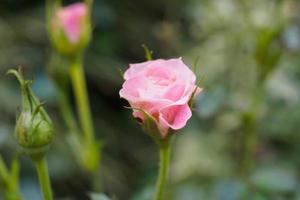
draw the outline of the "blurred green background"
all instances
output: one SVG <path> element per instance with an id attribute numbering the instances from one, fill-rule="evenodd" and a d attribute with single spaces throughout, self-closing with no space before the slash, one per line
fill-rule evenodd
<path id="1" fill-rule="evenodd" d="M 154 51 L 154 58 L 182 57 L 190 67 L 199 56 L 198 76 L 204 91 L 197 100 L 193 118 L 183 130 L 176 136 L 173 149 L 170 179 L 166 194 L 166 199 L 179 200 L 300 200 L 300 33 L 300 2 L 296 0 L 157 0 L 145 1 L 95 0 L 93 11 L 93 39 L 85 57 L 85 66 L 93 117 L 98 138 L 103 139 L 103 154 L 99 180 L 102 184 L 102 191 L 113 199 L 124 200 L 150 200 L 156 176 L 158 155 L 156 146 L 142 131 L 131 115 L 130 111 L 124 108 L 127 103 L 119 98 L 118 92 L 122 83 L 118 69 L 126 69 L 129 63 L 145 61 L 144 52 L 140 45 L 145 44 Z M 44 1 L 32 0 L 1 0 L 0 5 L 0 152 L 8 164 L 17 148 L 13 135 L 15 116 L 21 101 L 19 87 L 15 79 L 4 75 L 8 69 L 21 66 L 27 78 L 35 80 L 33 89 L 44 103 L 55 124 L 57 134 L 48 156 L 50 173 L 56 199 L 86 199 L 93 188 L 88 177 L 77 165 L 64 139 L 66 128 L 61 117 L 57 100 L 57 91 L 46 71 L 51 51 L 45 28 Z M 21 188 L 25 199 L 37 200 L 41 199 L 36 175 L 33 165 L 27 157 L 21 157 Z M 245 159 L 245 141 L 253 151 L 255 157 Z M 71 98 L 73 94 L 70 86 L 69 91 Z"/>

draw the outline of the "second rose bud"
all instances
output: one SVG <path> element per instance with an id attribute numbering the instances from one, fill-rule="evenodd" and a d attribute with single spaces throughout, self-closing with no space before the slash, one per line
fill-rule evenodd
<path id="1" fill-rule="evenodd" d="M 52 11 L 51 16 L 49 24 L 50 34 L 53 45 L 59 53 L 69 56 L 73 56 L 81 53 L 85 49 L 89 42 L 91 38 L 91 32 L 90 11 L 88 6 L 84 3 L 77 3 L 64 7 L 55 7 Z"/>

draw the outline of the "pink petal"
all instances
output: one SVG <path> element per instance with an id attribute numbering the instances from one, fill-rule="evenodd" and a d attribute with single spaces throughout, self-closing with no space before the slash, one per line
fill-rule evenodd
<path id="1" fill-rule="evenodd" d="M 182 105 L 174 105 L 166 107 L 160 111 L 159 121 L 160 129 L 162 132 L 162 136 L 165 137 L 167 133 L 169 128 L 174 129 L 172 130 L 177 130 L 182 128 L 186 125 L 187 121 L 191 118 L 192 114 L 192 113 L 188 105 L 186 104 Z"/>
<path id="2" fill-rule="evenodd" d="M 176 58 L 165 60 L 158 60 L 159 63 L 156 65 L 165 66 L 163 67 L 170 70 L 176 72 L 176 79 L 180 82 L 190 83 L 194 84 L 196 79 L 196 77 L 195 75 L 190 69 L 183 61 L 181 57 L 180 58 Z"/>
<path id="3" fill-rule="evenodd" d="M 82 19 L 87 13 L 87 8 L 85 4 L 83 3 L 76 3 L 61 9 L 58 13 L 58 17 L 61 24 L 70 42 L 75 43 L 80 39 L 81 33 L 81 27 Z"/>
<path id="4" fill-rule="evenodd" d="M 142 72 L 148 65 L 151 61 L 146 61 L 148 62 L 144 62 L 135 64 L 131 64 L 128 66 L 130 66 L 126 71 L 124 74 L 124 79 L 127 80 L 131 78 L 133 78 L 141 74 L 139 73 Z"/>
<path id="5" fill-rule="evenodd" d="M 175 85 L 168 89 L 168 91 L 164 94 L 164 98 L 174 101 L 174 102 L 179 100 L 184 94 L 184 93 L 186 86 L 184 85 Z"/>
<path id="6" fill-rule="evenodd" d="M 130 79 L 124 82 L 122 88 L 119 93 L 121 98 L 123 98 L 129 101 L 129 102 L 133 102 L 140 101 L 139 96 L 140 98 L 139 91 L 139 90 L 143 89 L 145 90 L 147 86 L 146 83 L 146 79 L 145 81 L 144 77 L 137 77 Z"/>

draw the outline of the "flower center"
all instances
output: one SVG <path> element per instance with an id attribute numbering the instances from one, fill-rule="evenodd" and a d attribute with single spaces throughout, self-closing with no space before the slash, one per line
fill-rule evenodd
<path id="1" fill-rule="evenodd" d="M 161 86 L 168 86 L 168 85 L 176 80 L 176 76 L 169 71 L 161 68 L 162 67 L 157 67 L 149 69 L 147 73 L 146 74 L 147 79 L 154 85 Z"/>

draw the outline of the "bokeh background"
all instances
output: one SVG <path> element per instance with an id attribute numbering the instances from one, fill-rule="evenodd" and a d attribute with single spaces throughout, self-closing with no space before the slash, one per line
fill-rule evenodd
<path id="1" fill-rule="evenodd" d="M 166 194 L 166 199 L 179 200 L 300 200 L 300 194 L 300 45 L 300 2 L 296 0 L 161 0 L 142 1 L 95 0 L 93 11 L 93 39 L 85 57 L 85 66 L 93 117 L 98 138 L 103 139 L 103 152 L 99 180 L 102 184 L 102 191 L 113 199 L 124 200 L 150 200 L 156 176 L 158 155 L 156 146 L 142 131 L 131 115 L 131 111 L 124 108 L 127 103 L 119 98 L 118 92 L 122 83 L 119 68 L 125 70 L 129 63 L 145 61 L 144 52 L 141 45 L 146 44 L 154 53 L 154 58 L 182 57 L 190 67 L 199 58 L 197 73 L 204 91 L 196 101 L 193 118 L 183 130 L 176 135 L 173 149 L 170 179 Z M 51 179 L 57 199 L 88 199 L 88 194 L 93 190 L 90 178 L 78 167 L 64 139 L 66 129 L 60 114 L 55 86 L 47 74 L 47 67 L 51 52 L 45 26 L 44 1 L 32 0 L 1 0 L 0 5 L 0 152 L 8 164 L 17 148 L 13 135 L 15 116 L 21 101 L 19 88 L 15 79 L 5 75 L 7 70 L 21 66 L 27 78 L 35 80 L 33 88 L 45 105 L 55 123 L 57 133 L 55 141 L 48 156 Z M 27 157 L 21 157 L 21 188 L 25 199 L 37 200 L 41 199 L 36 175 L 33 165 Z M 245 141 L 249 143 L 254 152 L 254 157 L 249 157 L 245 168 Z M 68 95 L 74 96 L 70 86 Z"/>

